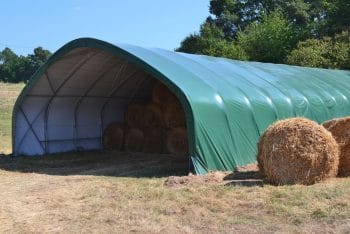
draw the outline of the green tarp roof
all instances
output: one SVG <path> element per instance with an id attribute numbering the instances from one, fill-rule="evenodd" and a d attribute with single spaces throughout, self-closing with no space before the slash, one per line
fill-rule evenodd
<path id="1" fill-rule="evenodd" d="M 92 48 L 105 51 L 132 63 L 166 84 L 179 98 L 186 112 L 191 157 L 197 173 L 204 173 L 210 170 L 231 170 L 236 166 L 240 166 L 255 162 L 256 156 L 256 145 L 259 137 L 270 124 L 277 120 L 295 116 L 303 116 L 321 122 L 336 117 L 350 115 L 350 71 L 344 71 L 309 68 L 283 65 L 241 61 L 198 55 L 194 55 L 158 49 L 149 49 L 128 45 L 114 45 L 94 39 L 85 38 L 72 41 L 56 52 L 50 59 L 34 76 L 18 100 L 14 112 L 14 117 L 21 106 L 25 103 L 26 95 L 34 84 L 38 82 L 47 69 L 58 61 L 66 54 L 77 48 Z M 14 118 L 14 139 L 16 134 L 16 126 L 18 119 Z M 16 149 L 16 144 L 14 144 L 14 152 L 27 153 Z"/>

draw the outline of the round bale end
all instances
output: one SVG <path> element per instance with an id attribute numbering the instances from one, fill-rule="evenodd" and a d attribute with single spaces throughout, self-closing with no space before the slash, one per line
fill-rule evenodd
<path id="1" fill-rule="evenodd" d="M 333 119 L 323 123 L 322 125 L 329 131 L 330 131 L 337 142 L 339 146 L 340 156 L 339 154 L 339 159 L 338 176 L 350 176 L 350 117 L 345 117 L 343 118 L 339 118 Z"/>
<path id="2" fill-rule="evenodd" d="M 303 118 L 292 118 L 284 120 L 278 121 L 270 126 L 262 136 L 258 145 L 258 156 L 257 156 L 259 167 L 263 173 L 271 183 L 280 185 L 283 184 L 302 184 L 309 185 L 336 176 L 338 171 L 339 157 L 338 145 L 331 133 L 322 126 L 313 121 Z"/>

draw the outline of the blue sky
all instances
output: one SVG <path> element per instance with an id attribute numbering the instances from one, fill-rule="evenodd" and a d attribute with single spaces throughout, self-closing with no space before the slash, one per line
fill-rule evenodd
<path id="1" fill-rule="evenodd" d="M 182 39 L 189 34 L 199 30 L 199 26 L 209 14 L 208 10 L 209 0 L 98 0 L 18 0 L 5 0 L 0 2 L 1 15 L 0 48 L 9 47 L 19 54 L 25 55 L 32 52 L 33 48 L 41 46 L 53 52 L 69 41 L 81 37 L 93 37 L 113 43 L 125 43 L 148 47 L 157 47 L 172 50 L 178 47 Z"/>

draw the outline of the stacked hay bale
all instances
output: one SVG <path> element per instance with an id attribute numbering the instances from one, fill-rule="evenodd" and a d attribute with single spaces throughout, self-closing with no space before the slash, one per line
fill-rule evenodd
<path id="1" fill-rule="evenodd" d="M 339 155 L 338 144 L 330 133 L 322 126 L 310 120 L 302 118 L 293 118 L 285 120 L 279 121 L 270 126 L 262 136 L 258 144 L 258 164 L 261 171 L 272 184 L 304 184 L 309 185 L 336 176 L 338 171 Z"/>
<path id="2" fill-rule="evenodd" d="M 126 128 L 125 135 L 124 146 L 124 150 L 128 152 L 141 152 L 143 147 L 143 144 L 145 136 L 144 132 L 142 128 L 144 124 L 144 105 L 140 103 L 131 103 L 127 108 L 126 113 L 125 111 L 124 119 L 127 126 Z"/>
<path id="3" fill-rule="evenodd" d="M 338 176 L 350 176 L 350 117 L 346 117 L 342 118 L 337 118 L 323 123 L 323 126 L 329 131 L 330 131 L 337 142 L 339 146 L 340 153 L 339 158 L 339 163 Z"/>
<path id="4" fill-rule="evenodd" d="M 188 143 L 187 134 L 185 113 L 180 103 L 176 97 L 163 83 L 157 82 L 154 87 L 152 93 L 152 98 L 153 102 L 159 105 L 162 111 L 163 126 L 162 127 L 165 134 L 165 152 L 180 156 L 188 156 Z"/>
<path id="5" fill-rule="evenodd" d="M 156 82 L 153 88 L 151 100 L 145 103 L 133 103 L 128 106 L 124 117 L 125 123 L 111 123 L 104 132 L 103 139 L 104 147 L 108 149 L 123 150 L 131 152 L 164 153 L 169 153 L 185 157 L 188 153 L 188 148 L 186 124 L 185 114 L 180 103 L 172 92 L 164 85 L 160 82 Z M 115 128 L 117 132 L 113 132 Z"/>
<path id="6" fill-rule="evenodd" d="M 108 125 L 103 134 L 103 140 L 104 148 L 111 150 L 121 150 L 123 147 L 124 141 L 125 125 L 121 123 L 117 123 L 115 122 Z"/>

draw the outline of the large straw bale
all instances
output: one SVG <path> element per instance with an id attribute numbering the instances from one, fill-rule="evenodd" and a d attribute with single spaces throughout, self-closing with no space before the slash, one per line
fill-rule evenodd
<path id="1" fill-rule="evenodd" d="M 144 133 L 141 129 L 137 128 L 129 128 L 126 132 L 125 134 L 124 147 L 126 151 L 131 152 L 142 152 L 144 141 Z"/>
<path id="2" fill-rule="evenodd" d="M 144 110 L 144 114 L 143 116 L 144 120 L 143 120 L 145 128 L 146 127 L 160 127 L 164 126 L 163 115 L 163 113 L 160 106 L 154 103 L 149 103 L 145 106 Z"/>
<path id="3" fill-rule="evenodd" d="M 166 147 L 166 151 L 172 154 L 179 155 L 187 156 L 188 154 L 188 145 L 187 132 L 185 128 L 175 128 L 167 131 L 166 141 L 165 145 Z"/>
<path id="4" fill-rule="evenodd" d="M 324 123 L 323 124 L 324 127 L 331 132 L 333 136 L 337 142 L 338 143 L 340 152 L 339 159 L 338 175 L 341 176 L 350 176 L 350 117 L 346 117 L 342 118 L 339 118 L 328 121 Z"/>
<path id="5" fill-rule="evenodd" d="M 125 121 L 129 127 L 142 127 L 144 124 L 144 106 L 138 103 L 131 103 L 127 108 L 127 109 L 125 113 Z"/>
<path id="6" fill-rule="evenodd" d="M 167 128 L 171 128 L 184 127 L 186 126 L 186 119 L 185 114 L 181 105 L 179 101 L 178 102 L 177 100 L 170 103 L 168 103 L 168 105 L 164 107 L 164 123 Z"/>
<path id="7" fill-rule="evenodd" d="M 152 153 L 163 153 L 164 149 L 164 141 L 165 133 L 163 128 L 158 127 L 158 128 L 151 127 L 149 128 L 145 128 L 144 131 L 145 138 L 143 148 L 143 152 Z"/>
<path id="8" fill-rule="evenodd" d="M 278 184 L 312 184 L 336 176 L 338 171 L 339 155 L 338 145 L 330 132 L 329 132 L 322 126 L 310 120 L 302 118 L 292 118 L 277 122 L 270 126 L 263 135 L 258 145 L 258 159 L 259 167 L 271 183 Z"/>
<path id="9" fill-rule="evenodd" d="M 107 126 L 103 133 L 103 146 L 105 149 L 116 150 L 121 150 L 123 146 L 124 138 L 125 126 L 123 123 L 113 122 Z"/>
<path id="10" fill-rule="evenodd" d="M 152 92 L 152 101 L 162 106 L 166 104 L 167 103 L 172 102 L 172 101 L 177 99 L 175 95 L 162 83 L 159 81 L 157 81 L 154 86 Z"/>

